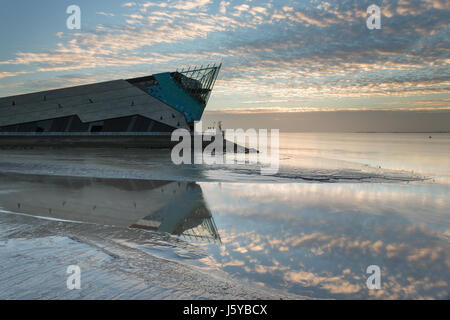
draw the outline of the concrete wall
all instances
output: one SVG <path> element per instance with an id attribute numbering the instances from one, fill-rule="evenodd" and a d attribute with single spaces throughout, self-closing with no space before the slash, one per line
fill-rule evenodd
<path id="1" fill-rule="evenodd" d="M 70 134 L 64 133 L 43 134 L 12 133 L 10 134 L 0 133 L 0 149 L 29 148 L 72 148 L 76 147 L 83 148 L 97 147 L 112 148 L 139 148 L 162 149 L 171 149 L 180 142 L 178 141 L 171 141 L 171 133 L 147 132 L 149 133 L 83 133 L 71 132 Z M 233 148 L 234 152 L 243 152 L 248 153 L 249 149 L 237 145 L 233 143 Z M 202 141 L 202 147 L 203 149 L 211 143 L 210 141 Z M 223 139 L 223 151 L 226 153 L 227 141 Z M 191 145 L 194 149 L 194 135 L 191 135 Z M 223 138 L 220 136 L 212 137 L 208 140 L 214 141 L 217 138 Z"/>
<path id="2" fill-rule="evenodd" d="M 188 128 L 184 115 L 180 112 L 148 94 L 124 80 L 116 80 L 100 83 L 73 87 L 15 96 L 0 98 L 0 126 L 4 126 L 73 115 L 78 115 L 82 122 L 90 122 L 138 114 L 174 127 Z"/>

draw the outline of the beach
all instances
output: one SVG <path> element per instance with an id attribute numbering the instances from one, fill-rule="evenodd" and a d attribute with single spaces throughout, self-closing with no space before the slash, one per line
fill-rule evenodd
<path id="1" fill-rule="evenodd" d="M 0 298 L 7 299 L 449 299 L 450 257 L 450 134 L 338 133 L 281 133 L 280 138 L 280 169 L 272 175 L 260 175 L 259 165 L 173 165 L 169 150 L 121 149 L 0 149 L 0 257 L 1 261 Z M 381 290 L 369 290 L 367 286 L 367 266 L 376 265 L 381 268 Z M 67 290 L 68 265 L 79 265 L 81 270 L 81 290 Z"/>

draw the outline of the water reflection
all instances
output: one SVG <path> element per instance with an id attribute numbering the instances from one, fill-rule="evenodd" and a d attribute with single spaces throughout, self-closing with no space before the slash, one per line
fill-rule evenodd
<path id="1" fill-rule="evenodd" d="M 183 264 L 191 264 L 212 272 L 219 272 L 249 285 L 258 284 L 275 292 L 318 298 L 364 299 L 368 298 L 401 299 L 437 298 L 448 299 L 450 278 L 450 206 L 448 185 L 429 183 L 403 184 L 335 184 L 199 183 L 121 179 L 74 178 L 43 176 L 0 174 L 0 206 L 5 210 L 68 220 L 73 220 L 158 231 L 200 241 L 186 247 L 187 241 L 179 241 L 166 246 L 134 236 L 131 240 L 126 234 L 114 235 L 121 245 L 139 249 L 151 254 Z M 368 290 L 366 268 L 370 265 L 378 265 L 381 269 L 382 290 Z M 219 236 L 214 219 L 221 228 Z M 131 233 L 136 230 L 124 229 Z"/>
<path id="2" fill-rule="evenodd" d="M 168 233 L 188 239 L 193 239 L 210 242 L 220 242 L 220 238 L 213 218 L 209 209 L 204 200 L 202 189 L 197 183 L 189 182 L 157 181 L 149 180 L 113 179 L 14 174 L 0 173 L 0 206 L 3 210 L 57 219 L 136 228 Z"/>
<path id="3" fill-rule="evenodd" d="M 429 298 L 448 299 L 450 278 L 449 211 L 448 188 L 433 184 L 401 185 L 395 184 L 342 184 L 338 185 L 322 184 L 218 184 L 201 183 L 207 200 L 214 215 L 221 227 L 223 245 L 220 249 L 209 248 L 216 259 L 215 263 L 231 275 L 254 283 L 292 293 L 323 298 L 359 298 L 410 299 Z M 382 290 L 369 290 L 366 286 L 366 267 L 374 264 L 380 266 L 382 273 Z"/>

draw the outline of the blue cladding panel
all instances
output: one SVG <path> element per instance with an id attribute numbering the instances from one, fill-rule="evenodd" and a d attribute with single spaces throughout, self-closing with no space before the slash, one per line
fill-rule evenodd
<path id="1" fill-rule="evenodd" d="M 148 87 L 145 90 L 154 97 L 164 102 L 179 111 L 184 113 L 188 123 L 200 120 L 205 107 L 205 106 L 195 99 L 174 81 L 169 73 L 154 74 L 154 78 L 158 81 L 159 85 Z"/>

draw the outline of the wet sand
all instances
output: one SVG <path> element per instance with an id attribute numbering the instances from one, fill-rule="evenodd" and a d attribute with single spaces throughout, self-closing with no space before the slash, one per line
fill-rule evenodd
<path id="1" fill-rule="evenodd" d="M 0 299 L 271 299 L 304 298 L 300 296 L 272 293 L 247 285 L 243 285 L 232 279 L 223 278 L 208 272 L 171 260 L 159 258 L 121 243 L 121 241 L 134 241 L 166 248 L 177 247 L 180 255 L 187 254 L 195 254 L 196 249 L 169 236 L 147 231 L 109 226 L 53 221 L 26 216 L 1 213 L 0 218 L 0 259 L 2 263 L 0 267 Z M 68 290 L 66 284 L 68 276 L 66 272 L 68 265 L 78 265 L 81 269 L 81 290 Z"/>
<path id="2" fill-rule="evenodd" d="M 257 167 L 191 165 L 176 167 L 170 163 L 167 153 L 156 151 L 141 152 L 130 150 L 123 152 L 100 150 L 85 153 L 74 150 L 0 150 L 0 298 L 9 299 L 301 299 L 309 298 L 344 299 L 448 299 L 450 278 L 449 155 L 450 136 L 443 135 L 431 141 L 420 136 L 316 135 L 290 135 L 291 143 L 283 143 L 279 175 L 261 177 Z M 366 268 L 373 264 L 381 266 L 382 290 L 369 290 L 366 285 Z M 79 265 L 81 269 L 81 290 L 67 290 L 68 265 Z"/>

